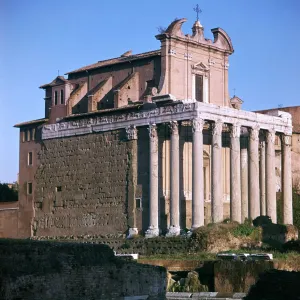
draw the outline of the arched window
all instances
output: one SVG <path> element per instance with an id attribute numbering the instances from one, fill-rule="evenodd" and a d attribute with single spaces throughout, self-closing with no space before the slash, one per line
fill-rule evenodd
<path id="1" fill-rule="evenodd" d="M 61 104 L 64 104 L 64 92 L 63 88 L 60 92 L 60 98 Z"/>
<path id="2" fill-rule="evenodd" d="M 57 105 L 58 103 L 58 95 L 57 91 L 55 91 L 54 96 L 54 105 Z"/>

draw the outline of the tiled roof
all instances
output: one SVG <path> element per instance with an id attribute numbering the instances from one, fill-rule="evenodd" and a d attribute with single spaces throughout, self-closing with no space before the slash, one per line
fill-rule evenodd
<path id="1" fill-rule="evenodd" d="M 62 76 L 58 76 L 51 82 L 40 86 L 40 88 L 45 88 L 50 86 L 54 86 L 58 84 L 59 81 L 65 82 L 69 81 Z"/>
<path id="2" fill-rule="evenodd" d="M 14 126 L 14 127 L 19 128 L 24 126 L 36 124 L 41 123 L 47 122 L 49 120 L 46 118 L 41 118 L 43 119 L 38 119 L 25 122 L 19 123 L 15 125 Z"/>
<path id="3" fill-rule="evenodd" d="M 106 66 L 125 62 L 142 59 L 154 56 L 156 56 L 160 55 L 161 51 L 159 50 L 154 50 L 152 51 L 146 52 L 138 54 L 126 56 L 122 56 L 115 58 L 110 59 L 101 61 L 99 61 L 96 63 L 86 66 L 83 67 L 67 73 L 65 74 L 71 74 L 81 72 L 98 68 Z"/>

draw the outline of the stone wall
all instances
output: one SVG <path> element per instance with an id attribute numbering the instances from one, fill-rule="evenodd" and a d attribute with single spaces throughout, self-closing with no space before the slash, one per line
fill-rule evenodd
<path id="1" fill-rule="evenodd" d="M 39 153 L 39 159 L 40 163 L 36 173 L 36 185 L 34 205 L 35 211 L 33 230 L 33 235 L 45 235 L 58 236 L 67 235 L 124 233 L 128 230 L 127 217 L 128 198 L 127 194 L 128 188 L 133 182 L 127 179 L 130 163 L 129 155 L 132 150 L 132 142 L 127 142 L 125 138 L 125 131 L 117 130 L 108 132 L 93 134 L 77 137 L 63 138 L 44 141 L 42 149 Z"/>
<path id="2" fill-rule="evenodd" d="M 1 299 L 11 300 L 22 299 L 42 299 L 46 300 L 65 299 L 91 300 L 123 299 L 130 296 L 150 295 L 148 299 L 165 299 L 167 271 L 162 267 L 143 265 L 115 257 L 112 250 L 108 246 L 102 245 L 46 242 L 23 240 L 0 240 L 0 289 Z"/>
<path id="3" fill-rule="evenodd" d="M 260 274 L 266 271 L 274 268 L 273 261 L 249 261 L 245 262 L 241 261 L 216 261 L 214 264 L 214 287 L 215 291 L 226 293 L 241 292 L 247 293 L 250 288 L 257 280 Z"/>
<path id="4" fill-rule="evenodd" d="M 3 237 L 9 237 L 16 238 L 18 235 L 18 221 L 19 203 L 17 202 L 4 202 L 0 203 L 0 238 Z"/>

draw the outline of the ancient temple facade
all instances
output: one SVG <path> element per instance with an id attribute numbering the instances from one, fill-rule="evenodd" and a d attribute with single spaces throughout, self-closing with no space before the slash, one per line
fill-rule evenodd
<path id="1" fill-rule="evenodd" d="M 161 235 L 176 236 L 185 228 L 197 228 L 211 222 L 220 222 L 227 218 L 239 222 L 262 215 L 268 215 L 276 223 L 275 147 L 274 143 L 276 136 L 282 140 L 282 162 L 283 219 L 285 224 L 293 224 L 292 207 L 291 151 L 292 120 L 290 114 L 276 110 L 269 114 L 260 114 L 241 110 L 241 100 L 236 97 L 230 99 L 228 91 L 229 56 L 234 52 L 230 38 L 222 28 L 212 29 L 214 41 L 204 38 L 204 28 L 198 20 L 194 23 L 191 35 L 182 33 L 181 27 L 185 19 L 173 21 L 165 31 L 155 37 L 161 42 L 161 49 L 134 55 L 129 51 L 117 58 L 99 62 L 68 73 L 68 79 L 61 76 L 40 87 L 45 90 L 45 118 L 15 125 L 20 129 L 20 155 L 19 236 L 39 236 L 95 234 L 110 235 L 125 233 L 129 235 L 142 234 L 149 238 Z"/>

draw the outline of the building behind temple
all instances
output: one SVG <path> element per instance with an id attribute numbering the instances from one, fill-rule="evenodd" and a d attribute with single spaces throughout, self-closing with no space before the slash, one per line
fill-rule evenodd
<path id="1" fill-rule="evenodd" d="M 45 118 L 14 125 L 20 129 L 20 148 L 18 237 L 37 236 L 126 233 L 132 235 L 139 233 L 151 237 L 159 234 L 178 235 L 183 228 L 195 228 L 211 222 L 219 222 L 228 217 L 241 223 L 245 218 L 268 214 L 276 223 L 275 150 L 274 142 L 277 135 L 283 142 L 282 190 L 284 194 L 284 223 L 292 224 L 291 140 L 292 126 L 290 114 L 276 110 L 271 116 L 241 110 L 242 101 L 237 97 L 230 99 L 228 88 L 229 57 L 234 51 L 230 38 L 222 28 L 212 29 L 214 41 L 204 38 L 204 27 L 197 21 L 193 24 L 191 36 L 182 32 L 181 27 L 186 20 L 180 19 L 171 23 L 166 31 L 156 36 L 161 44 L 161 49 L 134 55 L 130 50 L 117 58 L 101 61 L 67 73 L 68 77 L 58 76 L 51 82 L 40 87 L 45 90 Z M 258 151 L 263 143 L 264 151 Z"/>

